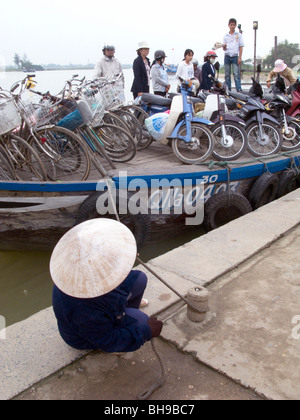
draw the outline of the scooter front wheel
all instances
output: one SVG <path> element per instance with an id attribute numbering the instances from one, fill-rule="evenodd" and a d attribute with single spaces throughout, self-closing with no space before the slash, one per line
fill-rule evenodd
<path id="1" fill-rule="evenodd" d="M 214 147 L 214 137 L 211 131 L 205 126 L 201 124 L 191 122 L 191 140 L 187 142 L 183 140 L 179 137 L 173 140 L 172 145 L 173 151 L 177 158 L 181 161 L 188 164 L 199 164 L 204 161 L 210 157 L 213 151 Z M 186 126 L 184 125 L 178 130 L 178 136 L 186 137 Z"/>
<path id="2" fill-rule="evenodd" d="M 212 129 L 212 131 L 215 137 L 215 147 L 213 153 L 213 157 L 218 160 L 225 161 L 230 161 L 235 160 L 242 156 L 247 148 L 248 144 L 248 137 L 246 132 L 243 127 L 239 124 L 231 121 L 225 121 L 225 134 L 227 135 L 223 136 L 222 125 L 219 123 L 215 125 Z"/>
<path id="3" fill-rule="evenodd" d="M 260 128 L 259 123 L 255 122 L 249 125 L 246 129 L 248 136 L 248 149 L 250 153 L 254 156 L 258 157 L 262 156 L 266 156 L 278 153 L 282 146 L 283 139 L 282 134 L 278 128 L 271 122 L 264 122 L 261 126 L 261 131 Z"/>

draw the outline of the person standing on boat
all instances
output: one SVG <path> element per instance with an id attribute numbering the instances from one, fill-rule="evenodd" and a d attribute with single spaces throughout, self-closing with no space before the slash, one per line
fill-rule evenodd
<path id="1" fill-rule="evenodd" d="M 169 85 L 168 78 L 167 69 L 164 64 L 166 56 L 164 50 L 157 50 L 154 55 L 154 61 L 151 67 L 151 76 L 154 94 L 159 95 L 165 97 L 168 92 L 170 88 L 170 83 Z"/>
<path id="2" fill-rule="evenodd" d="M 105 44 L 102 49 L 103 55 L 100 61 L 96 64 L 95 69 L 95 78 L 100 78 L 102 77 L 110 80 L 115 78 L 116 76 L 121 75 L 120 81 L 124 89 L 125 84 L 125 80 L 123 72 L 121 63 L 115 58 L 115 47 L 110 44 Z"/>
<path id="3" fill-rule="evenodd" d="M 143 41 L 139 42 L 137 50 L 138 57 L 134 60 L 133 65 L 134 78 L 131 90 L 135 99 L 140 96 L 144 93 L 150 93 L 150 61 L 148 57 L 150 49 L 148 42 Z"/>
<path id="4" fill-rule="evenodd" d="M 272 79 L 279 74 L 286 80 L 289 85 L 293 85 L 297 80 L 296 76 L 291 68 L 289 68 L 285 62 L 281 59 L 279 59 L 275 61 L 275 66 L 273 70 L 268 74 L 267 79 L 267 87 L 270 88 Z"/>
<path id="5" fill-rule="evenodd" d="M 199 63 L 197 59 L 193 59 L 192 63 L 194 68 L 194 77 L 199 80 L 200 85 L 202 81 L 202 67 L 199 66 Z"/>
<path id="6" fill-rule="evenodd" d="M 204 58 L 205 62 L 202 67 L 202 81 L 199 88 L 208 91 L 210 91 L 213 85 L 213 83 L 210 77 L 209 78 L 210 75 L 214 77 L 215 77 L 215 75 L 216 71 L 214 66 L 217 55 L 214 51 L 208 51 L 205 56 Z"/>
<path id="7" fill-rule="evenodd" d="M 241 33 L 236 32 L 237 23 L 236 19 L 233 18 L 229 20 L 228 26 L 229 28 L 229 33 L 225 34 L 223 41 L 223 49 L 225 52 L 224 64 L 225 70 L 225 81 L 227 86 L 230 91 L 231 89 L 231 68 L 232 68 L 237 92 L 242 92 L 241 83 L 240 70 L 240 66 L 242 62 L 242 56 L 244 44 L 243 38 Z"/>
<path id="8" fill-rule="evenodd" d="M 99 350 L 109 353 L 135 351 L 153 338 L 159 336 L 163 326 L 162 322 L 153 317 L 149 317 L 139 309 L 147 283 L 147 277 L 143 272 L 132 269 L 136 259 L 137 247 L 135 239 L 131 231 L 123 224 L 111 219 L 99 218 L 84 222 L 74 227 L 63 236 L 56 246 L 52 254 L 50 262 L 50 271 L 53 282 L 53 307 L 61 337 L 70 346 L 79 350 Z"/>
<path id="9" fill-rule="evenodd" d="M 194 73 L 194 67 L 192 63 L 193 58 L 194 54 L 193 50 L 189 49 L 186 49 L 184 54 L 184 58 L 182 62 L 179 65 L 177 71 L 176 76 L 178 79 L 178 89 L 176 90 L 180 91 L 181 82 L 179 78 L 183 79 L 190 82 L 194 85 L 196 90 L 198 90 L 200 85 L 199 81 L 195 78 Z"/>

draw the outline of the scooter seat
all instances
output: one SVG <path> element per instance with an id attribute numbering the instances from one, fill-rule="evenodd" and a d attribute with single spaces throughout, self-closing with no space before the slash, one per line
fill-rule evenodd
<path id="1" fill-rule="evenodd" d="M 172 100 L 168 98 L 165 98 L 159 95 L 156 95 L 148 93 L 143 93 L 142 96 L 142 100 L 145 104 L 150 105 L 150 104 L 159 105 L 167 107 L 170 107 L 172 102 Z"/>
<path id="2" fill-rule="evenodd" d="M 229 94 L 231 96 L 234 98 L 235 98 L 244 102 L 247 102 L 249 97 L 249 95 L 246 95 L 239 92 L 230 91 Z"/>
<path id="3" fill-rule="evenodd" d="M 236 110 L 237 106 L 236 100 L 228 98 L 226 98 L 225 101 L 226 105 L 229 111 L 230 110 Z"/>

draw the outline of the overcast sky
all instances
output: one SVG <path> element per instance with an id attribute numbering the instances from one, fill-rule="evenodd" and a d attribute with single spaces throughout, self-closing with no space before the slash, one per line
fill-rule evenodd
<path id="1" fill-rule="evenodd" d="M 116 48 L 116 57 L 124 64 L 131 64 L 136 55 L 137 42 L 144 40 L 148 41 L 151 47 L 149 57 L 152 61 L 155 49 L 164 49 L 168 57 L 167 62 L 178 63 L 183 57 L 184 49 L 189 48 L 194 50 L 196 58 L 201 62 L 206 51 L 211 49 L 215 42 L 222 42 L 224 34 L 228 31 L 228 18 L 235 17 L 242 26 L 245 45 L 243 59 L 253 58 L 254 46 L 253 21 L 259 21 L 259 28 L 257 32 L 257 55 L 263 56 L 269 53 L 274 44 L 274 37 L 277 36 L 279 42 L 286 39 L 291 43 L 300 43 L 299 28 L 299 1 L 291 0 L 286 3 L 290 9 L 284 9 L 284 3 L 256 0 L 245 2 L 231 2 L 223 0 L 202 1 L 152 0 L 148 1 L 134 0 L 120 0 L 106 1 L 85 0 L 80 2 L 75 0 L 2 0 L 0 34 L 1 38 L 0 61 L 7 65 L 12 64 L 15 52 L 22 56 L 26 53 L 28 58 L 35 64 L 55 63 L 60 64 L 80 64 L 95 63 L 102 55 L 101 49 L 105 42 L 113 43 Z M 223 52 L 219 49 L 220 61 L 223 64 Z"/>

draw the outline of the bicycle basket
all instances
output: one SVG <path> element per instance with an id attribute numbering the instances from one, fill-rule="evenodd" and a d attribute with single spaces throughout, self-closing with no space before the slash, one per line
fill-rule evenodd
<path id="1" fill-rule="evenodd" d="M 91 114 L 90 122 L 92 125 L 96 125 L 101 123 L 105 112 L 105 108 L 102 96 L 99 91 L 95 90 L 96 91 L 89 91 L 85 92 L 84 97 L 84 102 L 87 104 L 92 115 Z"/>
<path id="2" fill-rule="evenodd" d="M 106 110 L 111 110 L 118 107 L 123 105 L 125 101 L 125 97 L 123 88 L 119 85 L 115 85 L 109 84 L 102 87 L 101 88 L 101 93 L 104 104 Z"/>
<path id="3" fill-rule="evenodd" d="M 31 125 L 38 128 L 47 125 L 56 125 L 73 130 L 81 126 L 84 122 L 80 114 L 76 101 L 67 100 L 63 100 L 60 104 L 54 104 L 49 101 L 45 101 L 39 105 L 35 104 L 36 105 L 30 104 L 27 108 L 26 113 Z M 30 108 L 33 109 L 32 116 L 30 119 Z"/>
<path id="4" fill-rule="evenodd" d="M 16 106 L 13 98 L 9 99 L 0 99 L 0 135 L 2 135 L 11 131 L 15 129 L 21 125 L 21 118 Z"/>
<path id="5" fill-rule="evenodd" d="M 59 109 L 61 113 L 60 116 L 62 117 L 58 123 L 57 122 L 57 126 L 63 127 L 72 131 L 73 131 L 83 125 L 85 122 L 78 107 L 78 105 L 76 101 L 66 101 L 69 103 L 66 103 L 59 105 Z"/>

